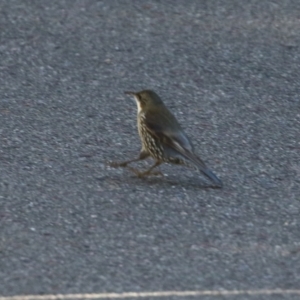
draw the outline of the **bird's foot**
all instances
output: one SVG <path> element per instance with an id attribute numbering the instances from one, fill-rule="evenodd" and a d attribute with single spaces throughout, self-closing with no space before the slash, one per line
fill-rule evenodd
<path id="1" fill-rule="evenodd" d="M 155 172 L 149 172 L 149 174 L 145 176 L 151 175 L 155 176 L 159 176 L 164 177 L 164 174 L 162 172 L 158 171 L 153 171 Z"/>
<path id="2" fill-rule="evenodd" d="M 141 172 L 136 169 L 129 167 L 129 171 L 130 170 L 136 174 L 138 176 L 136 177 L 142 178 L 144 177 L 153 175 L 154 176 L 160 176 L 164 177 L 164 174 L 162 172 L 158 171 L 150 172 L 152 171 L 147 171 Z"/>
<path id="3" fill-rule="evenodd" d="M 112 162 L 108 163 L 109 166 L 115 168 L 122 167 L 126 167 L 127 166 L 127 162 L 120 163 L 116 162 Z"/>

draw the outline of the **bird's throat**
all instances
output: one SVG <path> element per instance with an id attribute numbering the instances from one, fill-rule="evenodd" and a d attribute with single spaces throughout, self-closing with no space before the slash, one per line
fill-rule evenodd
<path id="1" fill-rule="evenodd" d="M 135 101 L 136 101 L 138 113 L 140 113 L 142 109 L 141 104 L 137 98 L 138 97 L 134 97 Z"/>

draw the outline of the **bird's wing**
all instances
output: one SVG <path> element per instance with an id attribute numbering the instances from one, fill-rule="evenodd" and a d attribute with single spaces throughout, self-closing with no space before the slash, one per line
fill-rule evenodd
<path id="1" fill-rule="evenodd" d="M 164 144 L 168 144 L 168 146 L 177 148 L 172 144 L 172 140 L 178 143 L 179 148 L 183 148 L 193 153 L 193 146 L 189 139 L 182 129 L 180 125 L 173 114 L 165 108 L 164 112 L 157 111 L 154 113 L 151 112 L 145 115 L 145 123 L 148 131 L 159 139 Z"/>
<path id="2" fill-rule="evenodd" d="M 161 114 L 157 111 L 156 114 L 149 114 L 145 116 L 145 124 L 147 129 L 149 133 L 159 139 L 163 146 L 171 148 L 174 152 L 179 154 L 186 159 L 191 161 L 197 165 L 200 170 L 218 186 L 222 186 L 221 182 L 205 164 L 200 158 L 195 155 L 193 150 L 193 146 L 186 134 L 184 132 L 174 116 L 168 111 L 167 113 Z"/>
<path id="3" fill-rule="evenodd" d="M 204 162 L 193 153 L 193 146 L 186 134 L 184 132 L 174 116 L 168 111 L 161 114 L 158 112 L 154 113 L 145 116 L 145 122 L 148 132 L 158 138 L 163 145 L 169 147 L 177 153 L 182 155 L 183 157 L 192 161 L 197 165 L 205 166 Z"/>

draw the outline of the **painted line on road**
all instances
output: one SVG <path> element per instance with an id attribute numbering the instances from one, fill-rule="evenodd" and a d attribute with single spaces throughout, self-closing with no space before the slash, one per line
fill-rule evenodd
<path id="1" fill-rule="evenodd" d="M 157 297 L 176 297 L 209 296 L 224 296 L 247 295 L 253 296 L 262 295 L 300 295 L 300 289 L 261 289 L 257 290 L 214 290 L 192 291 L 165 291 L 143 292 L 135 292 L 113 293 L 101 293 L 79 294 L 70 294 L 28 295 L 21 295 L 2 297 L 0 295 L 0 300 L 59 300 L 72 299 L 76 300 L 85 299 L 119 299 L 134 298 Z"/>

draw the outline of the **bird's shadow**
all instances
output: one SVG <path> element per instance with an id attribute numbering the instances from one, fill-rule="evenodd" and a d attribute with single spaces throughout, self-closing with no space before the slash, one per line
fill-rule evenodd
<path id="1" fill-rule="evenodd" d="M 219 188 L 202 180 L 198 178 L 184 178 L 176 176 L 160 177 L 152 177 L 140 178 L 132 176 L 132 179 L 136 181 L 140 180 L 140 184 L 145 185 L 167 185 L 173 187 L 183 187 L 187 189 L 217 189 Z"/>
<path id="2" fill-rule="evenodd" d="M 178 186 L 183 187 L 187 189 L 191 188 L 194 189 L 220 189 L 223 187 L 213 185 L 213 184 L 203 180 L 196 175 L 194 176 L 180 176 L 175 175 L 159 176 L 154 176 L 153 174 L 144 177 L 140 177 L 134 174 L 137 169 L 127 166 L 128 167 L 121 167 L 128 172 L 119 175 L 118 178 L 110 176 L 106 176 L 96 179 L 103 181 L 107 179 L 124 183 L 137 185 L 144 186 L 169 186 L 174 187 Z M 116 168 L 111 162 L 106 164 L 111 167 Z M 159 171 L 158 173 L 163 174 Z"/>
<path id="3" fill-rule="evenodd" d="M 183 187 L 187 189 L 220 189 L 213 185 L 205 182 L 205 181 L 198 178 L 184 178 L 172 175 L 170 176 L 149 176 L 141 178 L 133 174 L 121 174 L 117 176 L 115 175 L 112 176 L 96 177 L 97 180 L 102 181 L 111 180 L 116 182 L 123 183 L 136 186 L 142 186 L 146 187 L 153 186 L 157 186 L 164 187 L 162 186 L 177 187 Z"/>

